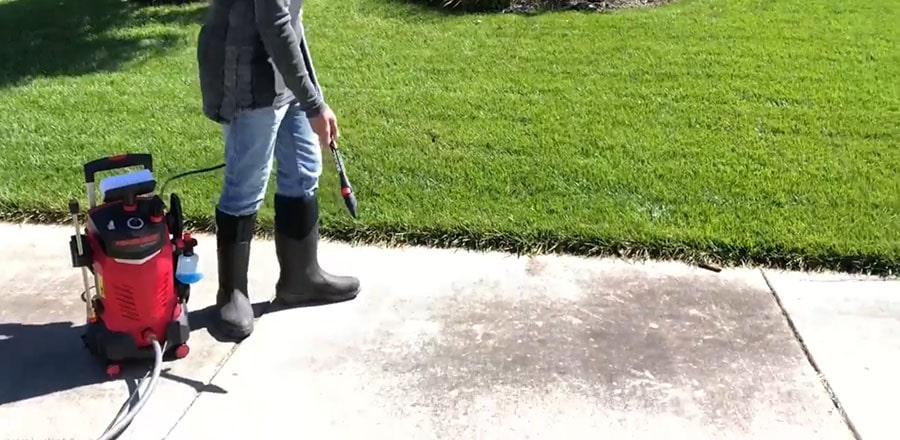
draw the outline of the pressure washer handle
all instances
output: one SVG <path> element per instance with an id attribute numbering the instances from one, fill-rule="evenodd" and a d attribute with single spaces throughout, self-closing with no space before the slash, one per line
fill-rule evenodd
<path id="1" fill-rule="evenodd" d="M 153 162 L 151 154 L 143 153 L 135 154 L 124 154 L 102 158 L 89 162 L 84 165 L 84 169 L 85 183 L 91 184 L 95 182 L 96 174 L 101 172 L 130 167 L 140 166 L 152 172 L 153 170 Z"/>

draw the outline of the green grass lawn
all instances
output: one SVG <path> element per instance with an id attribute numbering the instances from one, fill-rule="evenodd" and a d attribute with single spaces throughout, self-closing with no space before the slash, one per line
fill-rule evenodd
<path id="1" fill-rule="evenodd" d="M 341 124 L 345 161 L 360 203 L 361 219 L 351 221 L 340 199 L 332 162 L 328 159 L 323 180 L 323 233 L 348 240 L 418 243 L 512 250 L 665 257 L 726 263 L 751 262 L 791 268 L 825 268 L 882 273 L 900 270 L 900 26 L 900 4 L 895 0 L 848 1 L 826 0 L 683 0 L 663 8 L 606 14 L 558 13 L 534 17 L 475 15 L 446 16 L 388 0 L 309 1 L 304 16 L 320 80 Z M 83 197 L 81 164 L 102 155 L 147 151 L 155 153 L 160 177 L 221 162 L 221 135 L 217 126 L 201 116 L 195 61 L 195 40 L 204 5 L 138 9 L 116 0 L 0 0 L 0 210 L 4 218 L 64 219 L 68 198 Z M 208 225 L 222 177 L 218 172 L 180 180 L 169 187 L 183 196 L 188 215 L 200 225 Z M 271 222 L 271 203 L 262 212 L 263 227 Z"/>

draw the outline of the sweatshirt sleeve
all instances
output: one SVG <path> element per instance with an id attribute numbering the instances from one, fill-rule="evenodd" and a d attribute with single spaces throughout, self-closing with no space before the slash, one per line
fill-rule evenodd
<path id="1" fill-rule="evenodd" d="M 254 0 L 257 27 L 264 45 L 275 66 L 284 79 L 285 85 L 294 95 L 298 100 L 301 107 L 309 117 L 314 117 L 321 113 L 325 105 L 324 100 L 319 96 L 308 72 L 299 45 L 299 40 L 291 24 L 292 18 L 289 9 L 289 0 Z"/>

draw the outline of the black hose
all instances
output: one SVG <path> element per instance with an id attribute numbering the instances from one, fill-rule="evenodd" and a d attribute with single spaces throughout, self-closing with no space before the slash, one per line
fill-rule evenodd
<path id="1" fill-rule="evenodd" d="M 166 179 L 158 192 L 160 194 L 164 194 L 165 190 L 169 183 L 175 180 L 192 175 L 204 173 L 214 171 L 225 167 L 225 162 L 217 165 L 205 168 L 192 170 L 178 174 Z"/>

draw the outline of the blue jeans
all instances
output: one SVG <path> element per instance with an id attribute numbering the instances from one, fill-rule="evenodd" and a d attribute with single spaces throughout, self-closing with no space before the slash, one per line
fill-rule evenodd
<path id="1" fill-rule="evenodd" d="M 243 111 L 237 114 L 229 124 L 223 124 L 225 148 L 225 169 L 224 184 L 217 207 L 221 212 L 234 216 L 243 216 L 256 213 L 264 201 L 274 158 L 277 165 L 276 178 L 277 194 L 296 198 L 315 197 L 322 168 L 322 155 L 317 136 L 312 130 L 307 117 L 296 103 L 278 108 L 271 107 Z"/>

